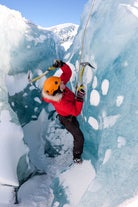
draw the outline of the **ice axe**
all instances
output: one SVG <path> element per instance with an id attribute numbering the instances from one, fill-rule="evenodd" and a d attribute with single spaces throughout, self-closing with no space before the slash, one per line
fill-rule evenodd
<path id="1" fill-rule="evenodd" d="M 46 75 L 49 71 L 55 70 L 55 67 L 52 66 L 48 68 L 45 72 L 38 76 L 32 79 L 31 78 L 31 73 L 32 72 L 28 71 L 28 79 L 29 83 L 32 83 L 40 79 Z"/>
<path id="2" fill-rule="evenodd" d="M 94 69 L 96 68 L 93 66 L 88 62 L 81 62 L 80 64 L 82 67 L 80 71 L 79 72 L 79 78 L 80 82 L 79 80 L 80 84 L 84 84 L 82 83 L 83 81 L 83 77 L 84 71 L 86 66 L 88 66 Z"/>
<path id="3" fill-rule="evenodd" d="M 90 67 L 94 69 L 96 68 L 93 66 L 88 62 L 82 62 L 79 64 L 83 67 L 89 66 Z"/>

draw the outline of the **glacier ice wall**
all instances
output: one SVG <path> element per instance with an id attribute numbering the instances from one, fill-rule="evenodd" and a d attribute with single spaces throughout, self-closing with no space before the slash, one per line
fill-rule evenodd
<path id="1" fill-rule="evenodd" d="M 92 206 L 99 207 L 103 206 L 114 207 L 126 198 L 133 196 L 137 193 L 138 189 L 137 185 L 138 181 L 138 142 L 138 131 L 137 127 L 138 119 L 138 65 L 137 61 L 138 57 L 138 8 L 137 1 L 124 1 L 120 0 L 114 1 L 89 1 L 85 8 L 78 34 L 75 40 L 74 45 L 71 49 L 70 60 L 75 64 L 78 57 L 72 55 L 72 51 L 76 54 L 82 53 L 82 57 L 81 61 L 88 61 L 96 66 L 96 71 L 90 71 L 90 69 L 86 69 L 85 78 L 84 76 L 87 90 L 87 95 L 83 111 L 82 127 L 85 134 L 85 146 L 84 157 L 87 159 L 91 159 L 96 168 L 97 172 L 96 178 L 89 186 L 85 194 L 81 199 L 79 206 Z M 81 41 L 83 37 L 85 31 L 84 45 L 81 47 L 83 43 Z M 84 27 L 87 24 L 87 28 Z M 89 22 L 87 23 L 89 17 Z"/>
<path id="2" fill-rule="evenodd" d="M 82 196 L 78 205 L 80 207 L 88 206 L 103 207 L 115 207 L 126 199 L 133 196 L 137 193 L 138 189 L 137 185 L 138 181 L 138 171 L 137 167 L 138 147 L 137 141 L 138 137 L 137 122 L 138 124 L 138 74 L 137 70 L 138 48 L 137 44 L 138 40 L 138 2 L 133 0 L 125 0 L 107 1 L 99 0 L 95 1 L 89 0 L 85 7 L 82 17 L 78 33 L 72 46 L 65 56 L 65 59 L 76 66 L 76 70 L 73 71 L 74 76 L 78 69 L 80 54 L 82 52 L 82 57 L 81 61 L 88 61 L 96 66 L 96 71 L 86 67 L 84 76 L 85 86 L 87 91 L 82 116 L 79 117 L 81 127 L 85 135 L 85 144 L 83 158 L 90 160 L 96 171 L 96 177 L 88 186 L 87 190 Z M 1 60 L 0 65 L 0 72 L 1 76 L 0 87 L 0 108 L 5 114 L 5 109 L 9 111 L 12 117 L 12 121 L 18 125 L 24 126 L 24 134 L 19 130 L 20 138 L 24 135 L 26 140 L 30 142 L 28 134 L 32 132 L 30 130 L 36 123 L 34 134 L 38 132 L 37 128 L 44 120 L 39 121 L 39 116 L 43 108 L 47 112 L 51 111 L 45 103 L 44 107 L 41 98 L 40 90 L 43 79 L 39 81 L 34 85 L 28 85 L 27 78 L 27 71 L 31 69 L 32 77 L 40 74 L 48 67 L 49 67 L 55 58 L 63 58 L 64 51 L 62 47 L 58 44 L 58 40 L 52 32 L 39 28 L 35 25 L 26 21 L 21 18 L 20 13 L 6 9 L 0 6 L 1 12 L 0 12 L 3 31 L 0 34 L 1 39 L 3 43 L 0 53 Z M 53 194 L 55 202 L 57 196 L 61 207 L 65 198 L 58 197 L 58 189 L 64 191 L 63 195 L 67 194 L 65 190 L 59 182 L 57 187 L 57 178 L 53 182 Z M 28 163 L 25 164 L 25 157 L 21 157 L 18 169 L 19 178 L 22 179 L 24 170 L 28 167 Z M 82 42 L 85 26 L 89 16 L 90 18 L 86 30 L 83 48 L 82 50 Z M 11 118 L 4 119 L 1 113 L 1 120 L 7 123 Z M 75 82 L 73 77 L 71 85 L 75 87 Z M 37 142 L 35 148 L 39 142 L 38 136 L 36 136 Z M 36 170 L 32 166 L 31 173 Z M 23 152 L 26 153 L 26 148 Z"/>
<path id="3" fill-rule="evenodd" d="M 1 162 L 0 183 L 5 186 L 0 185 L 0 193 L 3 198 L 2 202 L 8 202 L 8 198 L 3 197 L 6 188 L 9 189 L 10 198 L 12 197 L 14 191 L 12 186 L 18 186 L 34 169 L 30 166 L 28 155 L 28 148 L 25 144 L 23 139 L 24 137 L 24 133 L 22 127 L 31 120 L 36 120 L 42 109 L 40 90 L 37 86 L 32 86 L 28 84 L 27 75 L 29 69 L 34 77 L 35 76 L 43 72 L 41 69 L 46 70 L 53 62 L 53 58 L 60 58 L 64 52 L 64 48 L 59 45 L 57 37 L 51 32 L 44 29 L 40 28 L 23 18 L 19 12 L 11 10 L 0 4 L 0 37 L 1 41 L 0 60 L 0 117 L 1 143 L 0 145 L 1 157 Z M 21 173 L 25 170 L 26 168 L 26 173 Z M 10 188 L 5 187 L 6 184 Z"/>

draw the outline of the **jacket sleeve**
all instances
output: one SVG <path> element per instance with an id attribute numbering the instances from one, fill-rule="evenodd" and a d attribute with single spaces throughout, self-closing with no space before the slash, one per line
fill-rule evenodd
<path id="1" fill-rule="evenodd" d="M 72 74 L 71 68 L 65 63 L 61 68 L 62 72 L 61 77 L 60 75 L 61 81 L 63 81 L 65 85 L 70 79 Z"/>

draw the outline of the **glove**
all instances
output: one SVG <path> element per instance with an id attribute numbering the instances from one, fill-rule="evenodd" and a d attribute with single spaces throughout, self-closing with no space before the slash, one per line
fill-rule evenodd
<path id="1" fill-rule="evenodd" d="M 82 102 L 84 101 L 85 94 L 84 87 L 81 85 L 77 90 L 76 100 Z"/>
<path id="2" fill-rule="evenodd" d="M 58 68 L 62 67 L 65 63 L 60 60 L 55 60 L 53 66 L 52 64 L 53 67 Z"/>

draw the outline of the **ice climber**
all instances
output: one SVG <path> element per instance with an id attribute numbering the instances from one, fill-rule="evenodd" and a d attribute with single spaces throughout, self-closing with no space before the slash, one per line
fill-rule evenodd
<path id="1" fill-rule="evenodd" d="M 79 123 L 76 117 L 80 114 L 83 106 L 84 96 L 85 96 L 85 92 L 83 89 L 79 89 L 78 88 L 76 96 L 66 85 L 66 83 L 70 80 L 72 73 L 71 68 L 65 63 L 60 60 L 56 60 L 53 65 L 53 67 L 57 68 L 61 68 L 62 72 L 61 76 L 60 77 L 54 76 L 52 76 L 48 78 L 44 81 L 42 92 L 42 99 L 46 102 L 51 103 L 54 107 L 58 115 L 60 121 L 68 131 L 72 134 L 73 138 L 73 159 L 75 163 L 81 163 L 82 161 L 81 155 L 83 151 L 84 139 L 83 133 L 82 132 L 79 126 Z"/>

